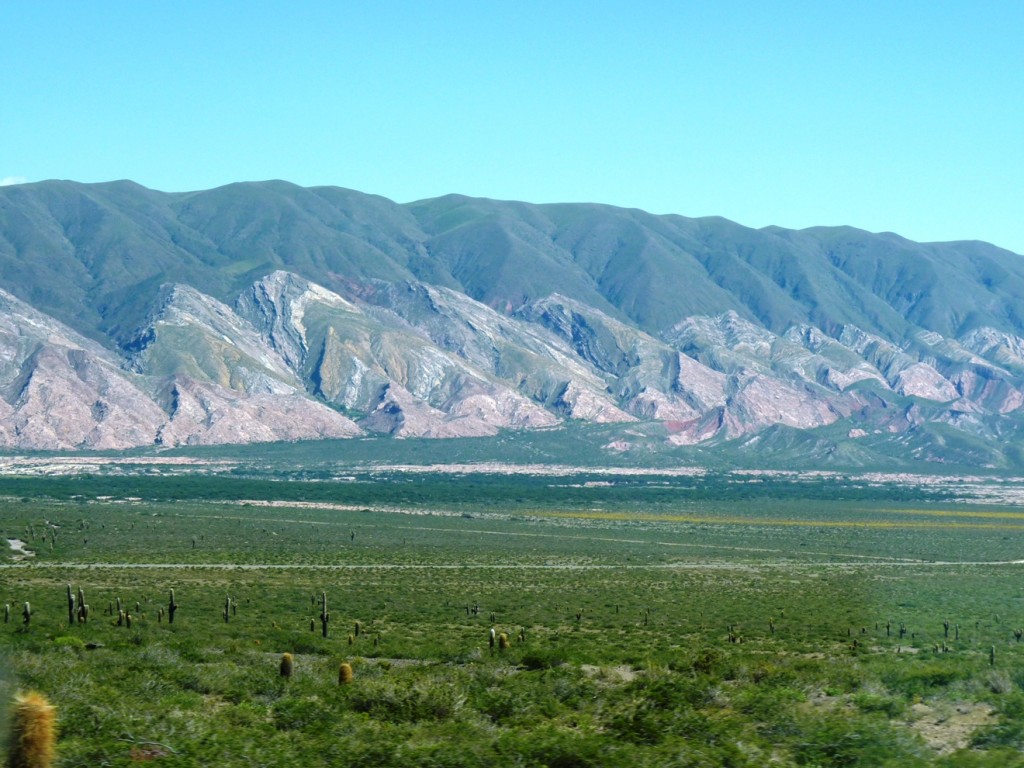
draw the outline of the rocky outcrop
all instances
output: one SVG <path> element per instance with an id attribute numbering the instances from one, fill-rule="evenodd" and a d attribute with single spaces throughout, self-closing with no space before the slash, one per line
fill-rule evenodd
<path id="1" fill-rule="evenodd" d="M 121 361 L 100 346 L 0 291 L 0 380 L 4 381 L 0 406 L 0 445 L 30 450 L 121 449 L 149 445 L 241 443 L 351 436 L 362 432 L 351 420 L 307 396 L 289 370 L 229 308 L 188 287 L 169 287 L 154 319 L 138 336 L 128 359 Z"/>
<path id="2" fill-rule="evenodd" d="M 554 294 L 505 315 L 452 289 L 413 282 L 348 281 L 344 297 L 291 273 L 276 270 L 244 291 L 232 307 L 185 285 L 164 285 L 144 325 L 128 337 L 121 357 L 0 291 L 0 445 L 25 449 L 119 449 L 144 445 L 194 445 L 352 437 L 366 432 L 405 437 L 441 438 L 496 435 L 501 430 L 549 428 L 567 419 L 598 423 L 661 422 L 667 442 L 678 445 L 745 438 L 773 429 L 813 430 L 844 420 L 851 440 L 882 434 L 901 435 L 933 423 L 979 436 L 989 435 L 990 419 L 1024 408 L 1024 340 L 983 327 L 955 339 L 922 332 L 899 344 L 847 324 L 832 336 L 805 322 L 778 334 L 735 312 L 684 318 L 659 338 L 579 301 Z"/>
<path id="3" fill-rule="evenodd" d="M 263 392 L 247 397 L 239 397 L 232 390 L 186 378 L 177 378 L 168 384 L 164 396 L 169 408 L 169 417 L 157 433 L 156 443 L 162 445 L 182 445 L 240 444 L 264 442 L 346 438 L 361 434 L 362 430 L 349 419 L 297 392 L 275 394 Z"/>
<path id="4" fill-rule="evenodd" d="M 473 365 L 486 359 L 481 350 L 493 336 L 500 337 L 503 317 L 463 296 L 460 301 L 447 292 L 422 286 L 402 306 L 420 311 L 407 311 L 408 319 L 384 306 L 349 300 L 294 276 L 276 273 L 250 288 L 238 303 L 239 311 L 258 329 L 266 343 L 282 351 L 293 370 L 305 380 L 310 391 L 337 407 L 362 416 L 363 427 L 400 436 L 476 436 L 495 433 L 499 430 L 554 426 L 559 418 L 494 372 L 496 365 Z M 449 327 L 448 346 L 456 347 L 455 352 L 434 342 L 429 334 Z M 451 320 L 438 321 L 443 303 L 459 305 L 447 313 Z M 452 341 L 458 334 L 465 341 L 461 346 Z M 419 309 L 423 302 L 433 309 L 425 312 Z M 479 329 L 470 334 L 474 319 Z"/>
<path id="5" fill-rule="evenodd" d="M 29 450 L 119 449 L 152 443 L 166 416 L 132 377 L 121 370 L 112 354 L 53 319 L 38 312 L 4 291 L 0 292 L 0 442 L 3 446 Z"/>

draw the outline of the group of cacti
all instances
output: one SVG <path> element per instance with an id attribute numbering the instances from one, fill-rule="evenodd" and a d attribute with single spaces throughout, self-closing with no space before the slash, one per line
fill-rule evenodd
<path id="1" fill-rule="evenodd" d="M 32 610 L 30 603 L 27 601 L 24 602 L 22 611 L 23 623 L 26 627 L 31 624 Z M 10 623 L 12 612 L 11 605 L 8 603 L 4 605 L 4 623 L 6 624 Z"/>
<path id="2" fill-rule="evenodd" d="M 295 668 L 295 662 L 293 654 L 286 652 L 281 655 L 279 666 L 279 675 L 285 678 L 292 678 Z M 353 669 L 350 663 L 346 662 L 342 662 L 339 667 L 338 678 L 339 685 L 345 685 L 351 683 L 354 677 Z"/>
<path id="3" fill-rule="evenodd" d="M 496 646 L 499 651 L 506 651 L 510 646 L 509 638 L 506 632 L 497 633 L 495 628 L 492 627 L 489 631 L 488 639 L 489 647 L 492 653 Z M 525 639 L 525 627 L 520 634 L 521 639 Z"/>
<path id="4" fill-rule="evenodd" d="M 80 586 L 76 592 L 71 584 L 67 584 L 66 591 L 68 625 L 88 623 L 90 616 L 90 607 L 85 601 L 84 589 Z M 131 627 L 133 615 L 123 604 L 120 597 L 116 597 L 114 602 L 109 602 L 105 613 L 116 618 L 116 625 Z M 33 614 L 31 605 L 27 600 L 23 605 L 22 614 L 23 624 L 29 627 Z M 167 613 L 169 622 L 173 623 L 174 614 L 178 606 L 171 588 Z M 237 611 L 237 604 L 229 596 L 225 609 L 225 621 L 229 612 L 234 615 Z M 4 624 L 10 623 L 12 612 L 11 604 L 7 603 L 4 607 Z M 135 617 L 141 613 L 141 602 L 135 601 Z M 159 607 L 157 617 L 160 622 L 164 615 L 164 609 Z"/>

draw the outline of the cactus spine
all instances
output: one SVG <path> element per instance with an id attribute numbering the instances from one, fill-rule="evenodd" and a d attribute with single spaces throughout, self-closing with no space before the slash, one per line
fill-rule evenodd
<path id="1" fill-rule="evenodd" d="M 8 761 L 7 765 L 11 768 L 48 768 L 53 764 L 55 741 L 55 709 L 40 693 L 30 692 L 16 696 L 12 714 Z"/>
<path id="2" fill-rule="evenodd" d="M 280 674 L 282 677 L 289 678 L 292 676 L 294 669 L 294 662 L 293 655 L 290 653 L 286 652 L 282 654 L 280 662 Z"/>

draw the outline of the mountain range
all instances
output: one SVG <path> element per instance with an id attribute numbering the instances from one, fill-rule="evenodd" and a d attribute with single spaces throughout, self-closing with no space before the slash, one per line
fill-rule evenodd
<path id="1" fill-rule="evenodd" d="M 240 183 L 201 192 L 163 193 L 127 181 L 96 184 L 49 181 L 0 188 L 0 446 L 13 450 L 74 450 L 343 438 L 367 434 L 419 437 L 486 436 L 509 430 L 551 429 L 576 422 L 622 425 L 608 449 L 727 445 L 768 452 L 803 446 L 819 458 L 898 454 L 925 460 L 1016 467 L 1021 461 L 1024 390 L 1024 257 L 982 242 L 922 243 L 845 227 L 751 229 L 720 218 L 687 218 L 593 204 L 536 205 L 451 195 L 407 204 L 335 187 L 303 188 L 284 182 Z"/>

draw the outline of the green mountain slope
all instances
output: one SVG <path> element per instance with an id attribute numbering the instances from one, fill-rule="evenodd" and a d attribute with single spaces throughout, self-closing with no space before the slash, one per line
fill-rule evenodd
<path id="1" fill-rule="evenodd" d="M 1014 462 L 1024 399 L 1024 257 L 978 242 L 923 244 L 846 227 L 752 229 L 717 217 L 694 219 L 594 204 L 532 204 L 452 195 L 400 205 L 384 198 L 335 187 L 304 188 L 281 181 L 242 183 L 189 193 L 160 193 L 127 181 L 91 185 L 52 181 L 0 188 L 0 288 L 26 304 L 1 320 L 0 353 L 13 362 L 0 398 L 0 444 L 42 446 L 58 438 L 57 428 L 28 438 L 22 433 L 66 393 L 81 435 L 60 445 L 127 445 L 147 442 L 226 442 L 357 434 L 360 429 L 403 436 L 487 435 L 501 430 L 547 428 L 568 421 L 658 425 L 641 431 L 667 450 L 729 442 L 738 457 L 758 450 L 816 461 L 871 462 L 891 448 L 934 460 L 953 455 L 982 463 Z M 114 436 L 118 414 L 149 413 L 132 436 Z M 90 373 L 78 361 L 102 348 L 105 362 Z M 61 338 L 57 344 L 23 318 L 31 315 Z"/>

